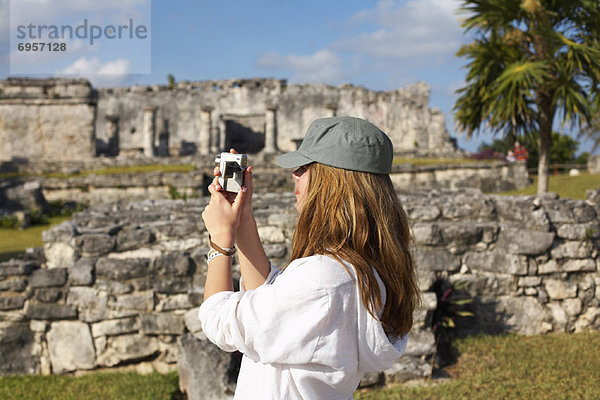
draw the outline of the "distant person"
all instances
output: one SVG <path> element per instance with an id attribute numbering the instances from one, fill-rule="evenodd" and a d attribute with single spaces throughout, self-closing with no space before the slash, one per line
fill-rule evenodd
<path id="1" fill-rule="evenodd" d="M 528 157 L 528 152 L 525 146 L 520 144 L 520 142 L 516 141 L 514 147 L 514 157 L 515 155 L 517 161 L 526 161 Z"/>
<path id="2" fill-rule="evenodd" d="M 318 119 L 312 122 L 298 150 L 279 156 L 276 163 L 285 168 L 293 168 L 292 177 L 296 186 L 296 205 L 299 215 L 292 241 L 290 263 L 282 270 L 271 265 L 261 244 L 251 206 L 252 182 L 250 169 L 246 173 L 246 186 L 236 195 L 223 191 L 216 178 L 209 187 L 211 198 L 202 216 L 211 239 L 203 301 L 198 314 L 207 337 L 225 351 L 239 351 L 244 354 L 238 378 L 235 399 L 351 399 L 365 372 L 387 369 L 404 353 L 419 296 L 416 274 L 410 248 L 410 231 L 407 216 L 394 189 L 389 175 L 393 158 L 392 143 L 386 134 L 366 120 L 342 116 Z M 240 291 L 234 293 L 231 272 L 235 244 L 238 248 L 241 276 Z"/>
<path id="3" fill-rule="evenodd" d="M 515 162 L 517 160 L 513 151 L 511 150 L 509 150 L 505 159 L 509 162 Z"/>

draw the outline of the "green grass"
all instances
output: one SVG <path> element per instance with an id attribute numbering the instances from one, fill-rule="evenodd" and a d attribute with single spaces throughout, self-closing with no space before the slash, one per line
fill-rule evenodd
<path id="1" fill-rule="evenodd" d="M 152 165 L 137 165 L 131 166 L 113 167 L 101 169 L 82 171 L 75 174 L 67 174 L 59 172 L 45 173 L 40 176 L 47 178 L 66 178 L 88 176 L 93 174 L 96 175 L 107 175 L 131 173 L 165 172 L 190 172 L 195 170 L 195 166 L 190 164 L 176 165 L 168 165 L 154 164 Z M 27 177 L 36 176 L 38 175 L 23 173 L 0 173 L 0 179 L 15 177 Z"/>
<path id="2" fill-rule="evenodd" d="M 399 385 L 382 389 L 361 389 L 354 394 L 356 400 L 436 399 L 472 399 L 476 400 L 517 399 L 539 400 L 554 399 L 600 399 L 600 331 L 574 334 L 545 335 L 525 337 L 515 335 L 470 337 L 456 341 L 456 348 L 460 355 L 456 364 L 447 368 L 450 379 L 425 381 L 423 385 Z M 51 399 L 81 400 L 112 399 L 180 399 L 177 373 L 141 375 L 132 372 L 110 373 L 90 373 L 76 378 L 68 376 L 29 376 L 0 378 L 0 399 L 21 400 Z"/>
<path id="3" fill-rule="evenodd" d="M 534 336 L 526 337 L 513 335 L 503 336 L 484 336 L 459 340 L 456 345 L 460 355 L 457 363 L 446 370 L 452 378 L 441 383 L 433 381 L 423 386 L 411 387 L 404 385 L 378 390 L 363 390 L 355 395 L 355 399 L 362 400 L 431 399 L 495 399 L 600 399 L 600 332 L 586 332 L 588 333 Z"/>
<path id="4" fill-rule="evenodd" d="M 487 163 L 491 163 L 499 161 L 497 160 L 477 160 L 465 158 L 394 158 L 393 164 L 411 164 L 417 166 L 444 165 L 467 164 L 480 163 L 482 162 Z"/>
<path id="5" fill-rule="evenodd" d="M 549 180 L 549 191 L 556 193 L 562 198 L 578 199 L 582 200 L 586 199 L 586 190 L 594 190 L 600 188 L 600 174 L 590 174 L 584 173 L 578 176 L 560 175 L 550 175 Z M 537 191 L 537 176 L 532 176 L 533 184 L 521 190 L 516 190 L 500 193 L 503 195 L 536 195 Z"/>
<path id="6" fill-rule="evenodd" d="M 100 399 L 121 400 L 143 399 L 152 400 L 173 400 L 182 398 L 179 394 L 177 373 L 160 374 L 156 373 L 145 375 L 141 375 L 133 372 L 115 373 L 105 373 L 94 373 L 75 378 L 70 376 L 29 376 L 0 378 L 0 399 L 11 400 L 49 400 L 53 399 L 68 400 L 96 400 Z"/>
<path id="7" fill-rule="evenodd" d="M 0 228 L 0 262 L 5 261 L 13 257 L 31 247 L 38 247 L 43 245 L 42 236 L 42 232 L 51 228 L 52 224 L 53 226 L 71 218 L 68 216 L 61 216 L 57 217 L 48 217 L 49 223 L 45 225 L 40 225 L 29 227 L 24 229 L 12 228 Z"/>

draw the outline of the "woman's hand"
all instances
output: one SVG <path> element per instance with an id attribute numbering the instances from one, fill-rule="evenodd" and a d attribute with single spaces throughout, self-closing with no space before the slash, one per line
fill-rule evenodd
<path id="1" fill-rule="evenodd" d="M 252 216 L 252 203 L 253 189 L 252 178 L 253 166 L 249 166 L 244 173 L 244 185 L 247 189 L 243 205 L 241 217 L 242 219 L 241 223 L 243 224 L 245 219 L 250 219 Z M 227 192 L 222 192 L 227 199 L 233 204 L 235 197 L 235 193 Z M 214 176 L 218 178 L 221 174 L 218 166 L 215 166 L 214 171 Z M 239 154 L 234 148 L 230 149 L 230 153 L 235 154 Z M 217 190 L 221 191 L 220 186 Z"/>
<path id="2" fill-rule="evenodd" d="M 239 226 L 245 197 L 248 188 L 244 185 L 237 195 L 227 192 L 222 192 L 216 176 L 208 189 L 211 194 L 210 200 L 202 214 L 202 218 L 205 224 L 207 230 L 211 236 L 214 243 L 224 248 L 233 248 L 236 238 L 236 232 Z"/>

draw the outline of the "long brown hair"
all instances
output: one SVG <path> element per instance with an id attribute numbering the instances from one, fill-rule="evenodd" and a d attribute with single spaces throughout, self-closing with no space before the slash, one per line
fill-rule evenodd
<path id="1" fill-rule="evenodd" d="M 410 248 L 411 241 L 408 220 L 389 176 L 340 169 L 313 162 L 309 167 L 309 182 L 293 238 L 291 260 L 317 254 L 330 255 L 339 261 L 345 260 L 355 267 L 363 303 L 376 319 L 378 310 L 382 310 L 381 321 L 386 333 L 396 336 L 408 334 L 412 326 L 414 310 L 420 302 L 420 298 L 416 275 Z M 376 269 L 386 287 L 386 305 L 382 305 L 380 289 L 372 269 Z"/>

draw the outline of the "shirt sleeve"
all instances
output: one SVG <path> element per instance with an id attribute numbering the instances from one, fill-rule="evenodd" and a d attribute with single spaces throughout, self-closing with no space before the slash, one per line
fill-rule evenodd
<path id="1" fill-rule="evenodd" d="M 264 284 L 268 284 L 272 283 L 275 279 L 281 272 L 276 266 L 271 263 L 270 266 L 270 271 L 266 279 Z M 239 286 L 241 292 L 245 292 L 247 290 L 244 288 L 243 281 L 243 277 L 241 276 L 240 275 Z"/>
<path id="2" fill-rule="evenodd" d="M 331 313 L 331 296 L 328 289 L 318 285 L 318 276 L 311 273 L 310 268 L 294 268 L 290 265 L 284 274 L 279 275 L 275 281 L 245 292 L 219 292 L 208 298 L 200 307 L 199 315 L 204 333 L 214 343 L 225 351 L 240 351 L 255 361 L 265 363 L 305 364 L 311 361 L 322 333 L 327 331 L 326 326 Z"/>

